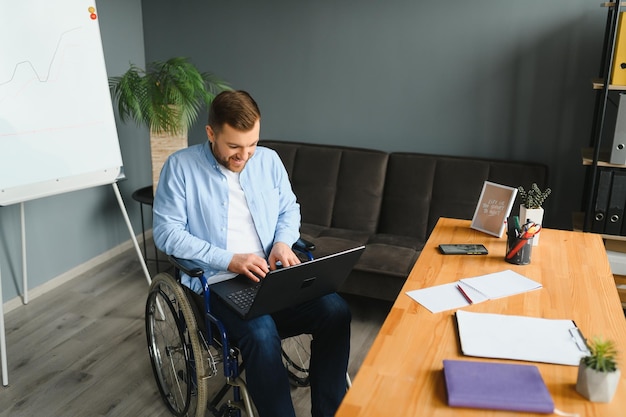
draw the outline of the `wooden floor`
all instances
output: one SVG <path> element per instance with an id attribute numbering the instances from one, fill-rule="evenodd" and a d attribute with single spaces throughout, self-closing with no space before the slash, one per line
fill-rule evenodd
<path id="1" fill-rule="evenodd" d="M 148 285 L 134 251 L 129 251 L 104 265 L 93 270 L 7 314 L 5 320 L 7 339 L 9 387 L 0 387 L 0 417 L 109 416 L 170 416 L 161 400 L 152 374 L 146 346 L 144 327 L 144 306 Z M 353 313 L 352 346 L 349 373 L 354 376 L 392 304 L 358 297 L 347 297 Z M 298 417 L 311 415 L 308 389 L 295 389 L 293 395 Z M 149 262 L 151 273 L 156 272 L 154 262 Z"/>

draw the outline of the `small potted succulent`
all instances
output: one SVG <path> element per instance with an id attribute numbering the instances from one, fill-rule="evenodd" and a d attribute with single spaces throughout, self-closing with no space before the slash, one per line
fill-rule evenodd
<path id="1" fill-rule="evenodd" d="M 543 191 L 539 188 L 537 184 L 533 183 L 527 191 L 523 186 L 518 187 L 518 192 L 521 202 L 519 216 L 521 222 L 524 223 L 528 220 L 538 224 L 542 224 L 544 213 L 543 204 L 547 198 L 551 193 L 551 189 L 547 188 Z M 533 237 L 533 246 L 538 245 L 540 232 Z"/>
<path id="2" fill-rule="evenodd" d="M 610 402 L 615 394 L 620 378 L 620 371 L 617 367 L 616 357 L 618 356 L 614 341 L 595 337 L 587 343 L 590 354 L 582 358 L 579 365 L 576 389 L 583 396 L 593 402 Z"/>

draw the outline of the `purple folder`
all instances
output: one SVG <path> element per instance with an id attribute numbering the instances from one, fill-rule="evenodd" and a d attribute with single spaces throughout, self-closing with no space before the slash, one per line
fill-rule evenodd
<path id="1" fill-rule="evenodd" d="M 529 365 L 459 360 L 444 360 L 444 374 L 448 397 L 448 405 L 454 407 L 461 407 L 529 412 L 550 414 L 554 412 L 554 403 L 537 367 L 533 365 Z"/>

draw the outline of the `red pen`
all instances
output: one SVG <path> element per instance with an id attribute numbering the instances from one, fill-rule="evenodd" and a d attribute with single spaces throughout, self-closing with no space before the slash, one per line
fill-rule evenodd
<path id="1" fill-rule="evenodd" d="M 469 296 L 467 294 L 462 288 L 461 286 L 457 284 L 456 286 L 459 291 L 463 296 L 466 300 L 467 301 L 471 304 L 473 304 L 473 302 Z"/>
<path id="2" fill-rule="evenodd" d="M 541 230 L 541 225 L 535 225 L 531 227 L 525 232 L 524 232 L 516 246 L 514 246 L 512 250 L 506 255 L 506 259 L 511 259 L 527 242 L 531 238 Z"/>

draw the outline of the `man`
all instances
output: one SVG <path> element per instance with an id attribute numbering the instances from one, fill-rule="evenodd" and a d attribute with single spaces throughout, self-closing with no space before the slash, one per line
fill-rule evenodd
<path id="1" fill-rule="evenodd" d="M 244 91 L 227 91 L 219 94 L 211 104 L 207 129 L 208 142 L 182 150 L 171 156 L 163 167 L 154 202 L 153 234 L 157 246 L 168 254 L 194 261 L 203 268 L 210 284 L 242 274 L 254 281 L 261 279 L 278 265 L 289 266 L 301 262 L 290 247 L 299 238 L 300 212 L 285 169 L 278 155 L 272 150 L 258 146 L 260 127 L 260 111 L 252 97 Z M 230 335 L 236 341 L 246 365 L 247 387 L 260 416 L 273 417 L 295 416 L 290 394 L 290 387 L 281 356 L 281 338 L 307 333 L 312 335 L 310 370 L 312 416 L 333 416 L 345 392 L 350 333 L 350 311 L 344 300 L 333 294 L 269 315 L 243 320 L 212 293 L 211 309 L 223 322 Z M 203 292 L 200 283 L 185 276 L 183 283 L 198 293 Z"/>

